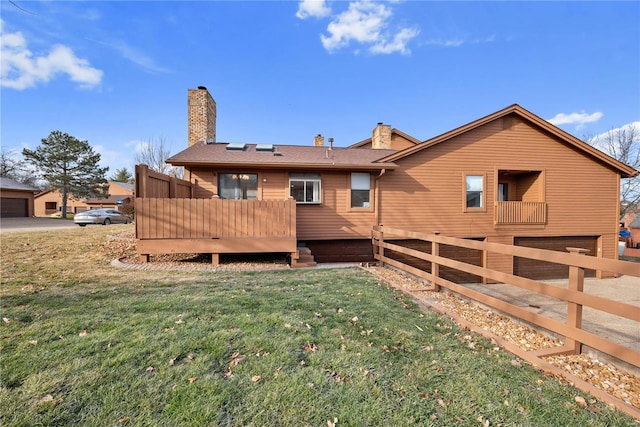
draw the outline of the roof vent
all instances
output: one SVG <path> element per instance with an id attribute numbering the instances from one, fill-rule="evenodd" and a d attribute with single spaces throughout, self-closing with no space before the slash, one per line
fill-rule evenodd
<path id="1" fill-rule="evenodd" d="M 215 142 L 216 141 L 212 138 L 208 138 L 206 141 L 206 144 L 214 144 Z"/>
<path id="2" fill-rule="evenodd" d="M 206 90 L 208 89 L 204 86 L 198 86 L 197 89 L 202 90 Z"/>
<path id="3" fill-rule="evenodd" d="M 274 147 L 273 144 L 257 144 L 256 147 L 256 151 L 261 152 L 272 152 L 274 151 Z"/>
<path id="4" fill-rule="evenodd" d="M 226 150 L 231 151 L 244 151 L 246 146 L 246 144 L 244 143 L 240 143 L 236 142 L 234 143 L 228 143 L 227 147 L 226 145 Z"/>

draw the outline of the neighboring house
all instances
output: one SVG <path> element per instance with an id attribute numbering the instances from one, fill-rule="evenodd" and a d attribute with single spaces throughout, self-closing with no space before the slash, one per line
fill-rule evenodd
<path id="1" fill-rule="evenodd" d="M 444 235 L 508 244 L 565 251 L 566 247 L 588 248 L 592 256 L 617 258 L 620 179 L 637 175 L 638 171 L 610 157 L 519 106 L 513 105 L 424 142 L 381 123 L 376 126 L 370 138 L 346 148 L 327 146 L 319 134 L 309 146 L 269 144 L 215 143 L 216 104 L 205 87 L 188 91 L 189 147 L 166 161 L 172 165 L 185 167 L 185 179 L 193 184 L 193 198 L 272 200 L 296 199 L 296 240 L 310 249 L 317 262 L 372 260 L 371 228 L 377 224 L 421 232 L 437 231 Z M 490 255 L 470 250 L 446 255 L 471 263 L 532 278 L 566 277 L 568 267 L 503 255 Z"/>
<path id="2" fill-rule="evenodd" d="M 13 179 L 5 177 L 0 177 L 0 217 L 4 218 L 11 217 L 29 217 L 34 216 L 34 196 L 39 190 L 30 186 L 21 183 Z"/>
<path id="3" fill-rule="evenodd" d="M 117 208 L 121 205 L 130 201 L 134 193 L 134 184 L 111 181 L 109 183 L 109 198 L 91 198 L 77 199 L 70 195 L 67 200 L 67 212 L 76 213 L 82 212 L 94 208 Z M 61 193 L 57 190 L 48 190 L 35 195 L 35 216 L 44 217 L 61 211 L 62 205 L 62 198 Z"/>

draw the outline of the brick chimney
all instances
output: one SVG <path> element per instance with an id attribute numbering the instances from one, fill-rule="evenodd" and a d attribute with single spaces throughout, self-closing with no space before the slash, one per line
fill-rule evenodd
<path id="1" fill-rule="evenodd" d="M 324 137 L 320 134 L 318 134 L 318 135 L 314 137 L 314 146 L 319 147 L 325 146 L 324 145 Z"/>
<path id="2" fill-rule="evenodd" d="M 385 125 L 381 122 L 378 122 L 372 133 L 372 149 L 391 149 L 391 125 Z"/>
<path id="3" fill-rule="evenodd" d="M 209 143 L 214 143 L 216 140 L 216 103 L 205 86 L 198 86 L 198 89 L 188 89 L 188 145 L 189 147 L 199 141 L 203 141 Z"/>

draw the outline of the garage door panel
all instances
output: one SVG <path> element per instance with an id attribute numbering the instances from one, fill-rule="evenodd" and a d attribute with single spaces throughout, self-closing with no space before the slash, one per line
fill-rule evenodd
<path id="1" fill-rule="evenodd" d="M 482 251 L 474 249 L 464 248 L 441 244 L 439 248 L 439 252 L 440 256 L 478 266 L 482 266 Z M 444 266 L 440 266 L 440 276 L 455 283 L 478 283 L 482 280 L 480 276 L 475 275 Z M 385 250 L 385 256 L 399 261 L 427 272 L 431 273 L 431 263 L 427 261 L 407 255 L 398 253 L 390 250 Z M 403 240 L 399 241 L 391 241 L 395 244 L 427 253 L 431 254 L 431 242 L 427 242 L 419 240 Z M 481 241 L 484 239 L 472 239 Z"/>
<path id="2" fill-rule="evenodd" d="M 563 236 L 559 237 L 516 237 L 514 240 L 514 245 L 519 246 L 550 250 L 567 253 L 566 247 L 575 247 L 589 250 L 587 256 L 594 256 L 597 252 L 597 242 L 598 238 L 595 236 Z M 532 279 L 541 280 L 567 278 L 569 274 L 569 267 L 565 265 L 519 257 L 514 257 L 514 266 L 513 270 L 515 275 Z M 595 277 L 595 270 L 585 269 L 585 277 Z"/>
<path id="3" fill-rule="evenodd" d="M 24 198 L 2 198 L 0 201 L 0 217 L 4 218 L 15 217 L 28 217 L 28 199 Z"/>

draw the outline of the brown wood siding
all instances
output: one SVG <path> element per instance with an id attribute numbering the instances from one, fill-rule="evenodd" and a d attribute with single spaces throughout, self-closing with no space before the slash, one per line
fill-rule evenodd
<path id="1" fill-rule="evenodd" d="M 511 128 L 503 129 L 500 121 L 495 121 L 435 146 L 396 161 L 400 169 L 388 172 L 380 179 L 382 204 L 380 220 L 382 224 L 423 232 L 439 231 L 443 234 L 460 237 L 479 235 L 488 237 L 521 235 L 538 236 L 556 236 L 579 235 L 603 236 L 602 256 L 614 259 L 616 250 L 614 238 L 618 228 L 617 207 L 618 203 L 616 191 L 619 175 L 609 167 L 597 162 L 532 125 L 514 117 Z M 545 188 L 537 187 L 547 204 L 547 224 L 526 226 L 494 226 L 493 217 L 497 170 L 543 171 Z M 464 213 L 463 179 L 465 174 L 485 174 L 485 210 Z"/>
<path id="2" fill-rule="evenodd" d="M 217 176 L 214 176 L 213 168 L 192 168 L 190 170 L 191 182 L 196 184 L 194 191 L 194 198 L 202 198 L 206 199 L 216 196 L 218 192 L 217 187 Z"/>
<path id="3" fill-rule="evenodd" d="M 595 256 L 597 253 L 597 237 L 589 236 L 565 236 L 561 237 L 517 237 L 513 240 L 516 246 L 521 246 L 565 252 L 567 247 L 573 247 L 590 250 L 586 256 Z M 514 257 L 513 264 L 514 274 L 520 276 L 538 280 L 562 278 L 568 277 L 569 267 L 565 265 L 525 258 L 518 257 Z M 585 277 L 595 277 L 595 271 L 593 270 L 585 269 Z"/>
<path id="4" fill-rule="evenodd" d="M 473 249 L 441 244 L 439 248 L 439 255 L 443 257 L 459 261 L 478 266 L 483 266 L 483 256 L 482 251 Z M 481 281 L 481 277 L 445 266 L 440 266 L 440 277 L 455 283 L 477 283 Z M 385 256 L 399 261 L 427 272 L 431 273 L 431 263 L 427 261 L 386 249 Z M 419 240 L 389 240 L 390 243 L 417 250 L 431 255 L 431 242 Z M 472 240 L 485 240 L 480 238 Z"/>
<path id="5" fill-rule="evenodd" d="M 503 272 L 512 274 L 513 270 L 513 256 L 502 254 L 494 253 L 487 257 L 487 268 Z M 497 243 L 509 245 L 513 245 L 513 236 L 506 235 L 504 236 L 493 236 L 486 241 L 492 243 Z"/>
<path id="6" fill-rule="evenodd" d="M 542 173 L 538 174 L 531 174 L 518 181 L 516 189 L 516 200 L 525 201 L 543 201 L 543 192 L 542 186 L 544 182 L 544 178 Z"/>
<path id="7" fill-rule="evenodd" d="M 320 263 L 343 262 L 375 262 L 372 246 L 371 239 L 350 239 L 348 240 L 332 240 L 310 241 L 304 241 L 303 244 L 310 249 L 315 261 Z"/>
<path id="8" fill-rule="evenodd" d="M 348 202 L 348 192 L 350 187 L 349 176 L 348 172 L 322 172 L 322 203 L 318 205 L 297 204 L 297 234 L 299 240 L 361 239 L 370 237 L 372 227 L 375 223 L 375 212 L 369 210 L 355 211 L 349 209 Z"/>

